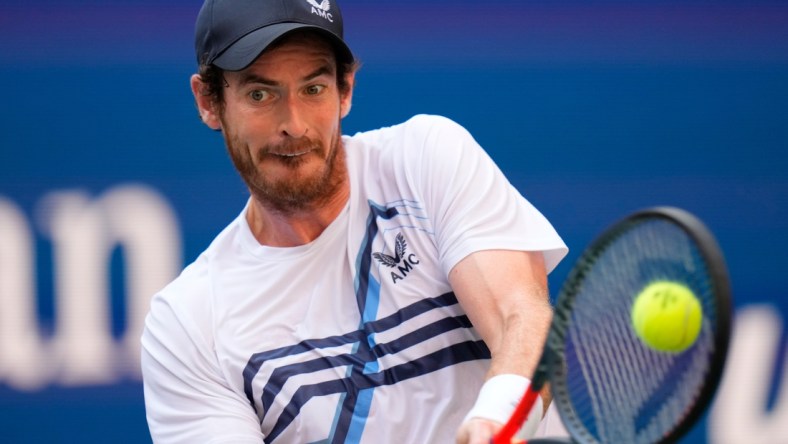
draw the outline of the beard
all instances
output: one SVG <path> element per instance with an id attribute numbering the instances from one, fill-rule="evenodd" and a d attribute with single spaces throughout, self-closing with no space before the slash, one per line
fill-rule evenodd
<path id="1" fill-rule="evenodd" d="M 321 207 L 337 194 L 347 179 L 347 167 L 344 147 L 341 138 L 341 127 L 338 123 L 338 133 L 327 148 L 319 142 L 304 136 L 298 139 L 292 139 L 280 144 L 269 144 L 254 153 L 247 143 L 243 142 L 223 123 L 226 145 L 233 164 L 255 199 L 268 209 L 283 214 L 290 214 L 300 211 Z M 259 167 L 264 162 L 276 162 L 290 170 L 292 174 L 284 178 L 271 178 L 262 173 Z M 307 161 L 306 156 L 324 159 L 322 166 L 315 171 L 302 172 L 297 169 Z M 298 153 L 310 150 L 308 154 L 293 157 L 277 156 L 270 153 Z"/>

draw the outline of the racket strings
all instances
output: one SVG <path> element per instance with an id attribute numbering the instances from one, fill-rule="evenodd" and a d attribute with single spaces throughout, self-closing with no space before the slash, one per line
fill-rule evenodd
<path id="1" fill-rule="evenodd" d="M 589 442 L 620 443 L 656 443 L 674 428 L 684 413 L 692 406 L 709 371 L 709 357 L 714 351 L 714 334 L 715 316 L 712 291 L 702 257 L 684 231 L 662 220 L 629 226 L 605 245 L 601 253 L 594 254 L 573 283 L 574 305 L 563 345 L 565 358 L 555 389 L 568 391 L 571 402 L 569 419 L 578 423 L 574 430 L 584 430 Z M 633 298 L 648 283 L 662 278 L 686 283 L 700 299 L 704 314 L 700 337 L 691 348 L 680 354 L 661 353 L 646 347 L 636 336 L 631 326 L 631 306 Z M 678 384 L 671 379 L 680 379 Z"/>

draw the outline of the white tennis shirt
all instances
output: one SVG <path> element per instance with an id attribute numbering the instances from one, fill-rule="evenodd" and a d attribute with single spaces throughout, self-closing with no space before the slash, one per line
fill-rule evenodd
<path id="1" fill-rule="evenodd" d="M 549 222 L 511 184 L 466 130 L 448 119 L 434 116 L 417 116 L 400 125 L 344 137 L 350 181 L 350 199 L 343 211 L 316 240 L 300 247 L 276 248 L 260 245 L 250 231 L 243 211 L 179 277 L 153 298 L 142 340 L 142 366 L 148 423 L 154 442 L 179 443 L 452 443 L 461 420 L 473 404 L 489 365 L 489 353 L 457 302 L 448 283 L 448 272 L 462 259 L 475 251 L 493 249 L 543 251 L 548 270 L 552 270 L 566 253 L 566 247 Z"/>

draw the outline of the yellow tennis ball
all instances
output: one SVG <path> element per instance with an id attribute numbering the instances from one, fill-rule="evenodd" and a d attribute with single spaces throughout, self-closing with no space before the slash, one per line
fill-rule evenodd
<path id="1" fill-rule="evenodd" d="M 644 288 L 636 297 L 632 306 L 631 315 L 632 324 L 637 335 L 644 343 L 653 349 L 663 352 L 678 353 L 687 349 L 695 342 L 701 330 L 702 318 L 702 308 L 697 298 L 689 288 L 680 283 L 662 280 L 653 282 Z"/>

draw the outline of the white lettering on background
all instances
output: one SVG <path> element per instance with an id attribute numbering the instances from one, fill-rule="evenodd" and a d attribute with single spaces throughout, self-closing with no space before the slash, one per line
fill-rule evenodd
<path id="1" fill-rule="evenodd" d="M 139 379 L 139 341 L 151 296 L 175 277 L 181 266 L 181 236 L 175 214 L 160 194 L 145 186 L 126 185 L 113 188 L 94 199 L 82 191 L 59 191 L 48 194 L 39 202 L 36 215 L 41 232 L 51 240 L 53 254 L 55 323 L 52 339 L 42 337 L 36 315 L 34 239 L 31 229 L 20 210 L 10 202 L 0 198 L 0 330 L 0 381 L 21 390 L 32 390 L 51 383 L 66 385 L 86 385 L 110 383 L 125 377 Z M 116 248 L 122 248 L 125 289 L 125 331 L 117 341 L 112 334 L 110 299 L 110 266 L 112 254 Z"/>
<path id="2" fill-rule="evenodd" d="M 782 363 L 782 367 L 776 370 L 782 331 L 782 324 L 779 313 L 775 308 L 768 306 L 752 306 L 739 311 L 737 315 L 731 345 L 723 379 L 709 418 L 708 429 L 710 444 L 788 444 L 788 360 Z M 778 381 L 777 396 L 772 409 L 767 412 L 767 403 L 770 392 L 775 389 L 772 385 L 774 380 Z M 772 374 L 779 371 L 777 379 Z"/>

